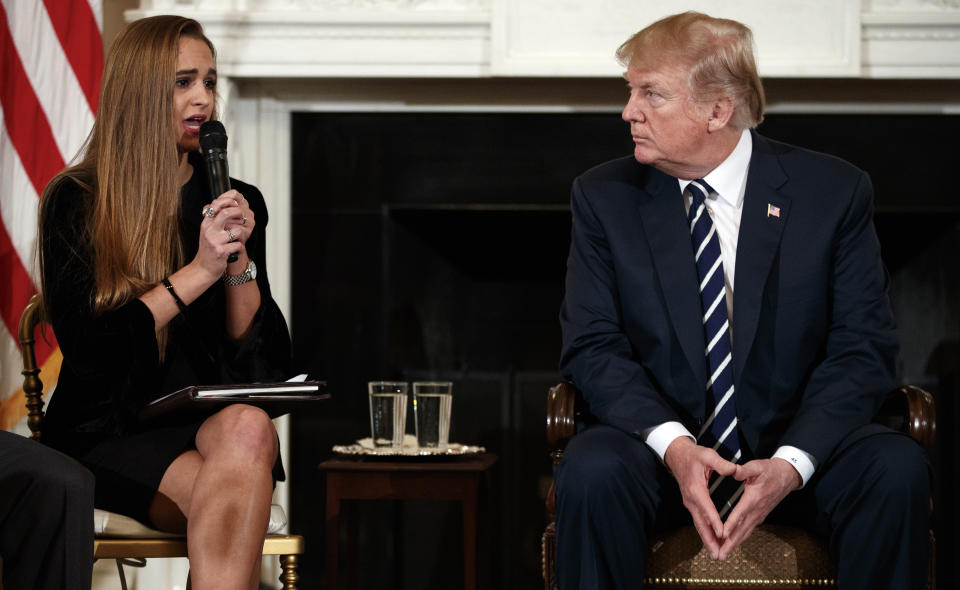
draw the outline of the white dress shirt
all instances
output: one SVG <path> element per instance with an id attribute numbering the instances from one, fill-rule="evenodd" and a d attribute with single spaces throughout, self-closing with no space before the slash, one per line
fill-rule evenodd
<path id="1" fill-rule="evenodd" d="M 731 326 L 735 320 L 733 305 L 734 282 L 738 236 L 748 171 L 752 152 L 752 137 L 749 130 L 744 130 L 738 143 L 729 156 L 718 166 L 703 178 L 715 191 L 706 198 L 706 207 L 714 223 L 720 244 L 726 291 L 726 303 Z M 669 445 L 679 436 L 686 436 L 696 441 L 695 437 L 679 422 L 672 421 L 645 430 L 643 434 L 644 442 L 655 451 L 662 461 Z M 777 449 L 773 456 L 787 461 L 797 470 L 802 480 L 801 487 L 805 485 L 816 469 L 815 459 L 809 454 L 793 446 L 783 445 Z M 684 195 L 684 207 L 689 210 L 692 198 Z M 691 180 L 680 180 L 681 194 Z"/>

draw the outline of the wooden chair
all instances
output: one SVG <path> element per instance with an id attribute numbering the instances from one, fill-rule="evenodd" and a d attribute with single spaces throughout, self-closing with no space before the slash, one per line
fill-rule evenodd
<path id="1" fill-rule="evenodd" d="M 796 528 L 763 524 L 724 561 L 716 561 L 710 558 L 693 526 L 684 527 L 665 535 L 653 543 L 643 583 L 645 588 L 668 589 L 764 589 L 837 588 L 836 570 L 829 556 L 825 541 Z M 905 386 L 891 392 L 881 411 L 878 421 L 912 436 L 931 454 L 935 443 L 936 421 L 934 400 L 930 394 L 916 387 Z M 546 427 L 547 440 L 554 467 L 560 462 L 566 445 L 575 433 L 575 387 L 568 383 L 560 383 L 549 390 L 547 398 Z M 546 590 L 555 590 L 557 586 L 555 576 L 556 554 L 555 491 L 552 483 L 545 502 L 551 519 L 542 537 L 542 571 Z M 928 589 L 935 590 L 934 565 L 935 541 L 931 530 L 931 557 Z"/>
<path id="2" fill-rule="evenodd" d="M 187 557 L 187 545 L 185 536 L 165 533 L 150 528 L 128 517 L 96 509 L 94 516 L 98 531 L 94 541 L 94 559 L 116 559 L 121 579 L 121 587 L 126 590 L 126 585 L 121 564 L 144 565 L 146 558 L 166 558 Z M 44 323 L 40 294 L 34 294 L 21 315 L 18 332 L 23 361 L 24 389 L 28 414 L 28 425 L 33 439 L 39 440 L 43 424 L 43 385 L 40 379 L 34 346 L 36 328 Z M 296 590 L 299 579 L 298 568 L 298 556 L 304 553 L 304 538 L 298 535 L 268 534 L 264 539 L 263 555 L 279 555 L 281 571 L 280 581 L 284 590 Z M 280 528 L 287 521 L 279 506 L 274 506 L 271 515 L 272 524 L 279 521 Z"/>

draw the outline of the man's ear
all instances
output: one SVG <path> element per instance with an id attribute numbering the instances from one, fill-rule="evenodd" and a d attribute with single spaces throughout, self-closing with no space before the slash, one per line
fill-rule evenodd
<path id="1" fill-rule="evenodd" d="M 735 109 L 733 99 L 726 95 L 722 95 L 714 101 L 708 122 L 708 131 L 712 132 L 716 132 L 721 130 L 727 126 L 732 118 Z"/>

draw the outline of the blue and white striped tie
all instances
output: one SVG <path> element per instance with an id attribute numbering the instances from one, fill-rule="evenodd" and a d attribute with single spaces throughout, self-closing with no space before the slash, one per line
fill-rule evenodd
<path id="1" fill-rule="evenodd" d="M 703 180 L 697 179 L 688 184 L 687 190 L 692 197 L 688 217 L 698 276 L 706 343 L 707 393 L 708 406 L 711 410 L 697 438 L 700 443 L 713 448 L 725 459 L 738 463 L 741 458 L 734 391 L 731 343 L 724 274 L 720 245 L 715 226 L 705 204 L 706 197 L 715 191 Z M 742 484 L 731 478 L 715 477 L 710 484 L 709 490 L 722 519 L 742 493 Z"/>

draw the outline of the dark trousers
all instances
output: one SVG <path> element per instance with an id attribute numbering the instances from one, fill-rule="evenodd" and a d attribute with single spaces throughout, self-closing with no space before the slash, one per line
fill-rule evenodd
<path id="1" fill-rule="evenodd" d="M 71 458 L 33 441 L 12 433 L 0 431 L 0 553 L 3 559 L 3 586 L 6 590 L 89 589 L 92 581 L 93 551 L 93 505 L 94 479 L 91 473 Z"/>
<path id="2" fill-rule="evenodd" d="M 850 435 L 830 460 L 820 466 L 805 488 L 791 493 L 766 521 L 801 524 L 829 538 L 830 551 L 838 566 L 839 585 L 842 590 L 919 589 L 924 586 L 928 572 L 930 477 L 927 456 L 917 443 L 905 435 L 872 424 Z M 653 451 L 644 442 L 611 427 L 599 425 L 588 427 L 572 439 L 556 472 L 557 526 L 557 574 L 560 590 L 641 589 L 650 542 L 659 531 L 690 523 L 676 484 Z"/>

